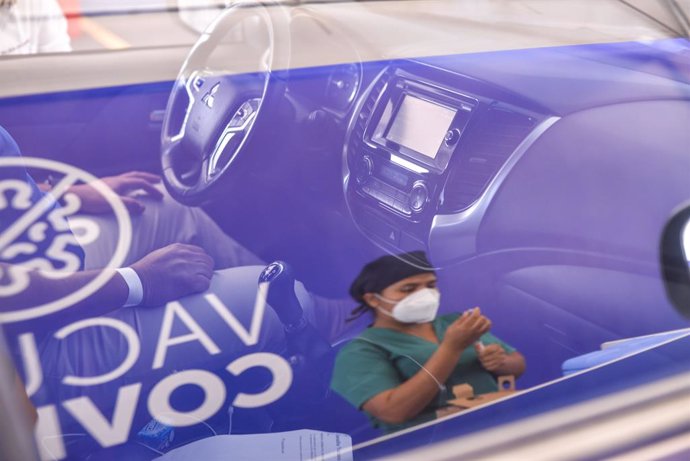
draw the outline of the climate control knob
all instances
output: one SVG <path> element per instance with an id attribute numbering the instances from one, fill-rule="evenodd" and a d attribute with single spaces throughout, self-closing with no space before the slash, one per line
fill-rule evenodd
<path id="1" fill-rule="evenodd" d="M 362 183 L 366 181 L 372 174 L 374 165 L 373 160 L 370 155 L 365 155 L 357 162 L 356 173 L 356 178 L 358 183 Z"/>
<path id="2" fill-rule="evenodd" d="M 409 197 L 409 204 L 410 208 L 413 212 L 418 213 L 422 211 L 425 207 L 429 200 L 429 194 L 428 189 L 424 181 L 416 181 L 413 185 Z"/>

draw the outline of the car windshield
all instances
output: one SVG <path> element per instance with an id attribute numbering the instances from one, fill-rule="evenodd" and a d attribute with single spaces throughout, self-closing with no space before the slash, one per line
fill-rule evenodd
<path id="1" fill-rule="evenodd" d="M 466 47 L 491 46 L 472 33 L 477 27 L 488 26 L 499 28 L 509 35 L 490 38 L 496 47 L 502 48 L 506 42 L 514 38 L 509 31 L 518 32 L 520 36 L 531 35 L 532 40 L 515 46 L 538 46 L 546 38 L 555 38 L 566 44 L 574 40 L 630 39 L 651 40 L 661 37 L 686 36 L 689 29 L 688 17 L 690 6 L 687 0 L 662 1 L 658 0 L 609 0 L 597 1 L 597 9 L 591 9 L 592 0 L 585 1 L 565 0 L 554 1 L 536 0 L 517 0 L 482 2 L 463 1 L 445 2 L 430 0 L 430 4 L 440 4 L 454 30 L 467 30 L 467 36 L 461 41 Z M 125 1 L 112 2 L 107 0 L 61 1 L 12 0 L 3 9 L 13 8 L 17 10 L 15 14 L 28 24 L 49 23 L 57 30 L 63 28 L 65 21 L 70 38 L 70 46 L 35 48 L 27 48 L 22 52 L 32 52 L 118 50 L 147 47 L 191 46 L 202 31 L 227 7 L 238 4 L 250 5 L 257 4 L 249 0 L 178 0 L 172 4 L 167 0 Z M 416 2 L 399 5 L 402 1 L 390 4 L 387 9 L 391 14 L 400 15 L 403 21 L 407 15 L 432 14 L 437 5 L 430 9 Z M 349 3 L 341 0 L 329 2 L 305 0 L 297 4 Z M 0 54 L 14 54 L 17 50 L 0 50 Z M 361 2 L 358 8 L 366 10 L 368 2 Z"/>

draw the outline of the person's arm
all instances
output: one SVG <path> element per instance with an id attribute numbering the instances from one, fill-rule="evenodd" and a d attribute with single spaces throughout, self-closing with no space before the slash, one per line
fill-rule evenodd
<path id="1" fill-rule="evenodd" d="M 526 363 L 523 355 L 516 351 L 509 353 L 499 344 L 493 343 L 483 347 L 475 346 L 479 360 L 483 368 L 490 372 L 495 376 L 512 375 L 517 378 L 524 373 L 526 367 Z"/>
<path id="2" fill-rule="evenodd" d="M 116 193 L 131 215 L 139 215 L 145 211 L 145 205 L 143 201 L 136 197 L 129 195 L 133 192 L 142 191 L 147 198 L 158 201 L 163 200 L 163 194 L 156 186 L 162 182 L 160 176 L 151 173 L 139 171 L 132 171 L 118 175 L 100 178 L 100 182 Z M 113 210 L 111 205 L 101 193 L 90 184 L 78 184 L 70 186 L 66 193 L 76 195 L 80 202 L 79 213 L 96 215 L 105 214 L 112 214 Z M 43 192 L 51 192 L 52 186 L 45 183 L 37 183 L 38 188 Z"/>
<path id="3" fill-rule="evenodd" d="M 457 364 L 463 350 L 472 345 L 479 337 L 490 329 L 491 323 L 477 308 L 470 313 L 466 312 L 448 327 L 443 340 L 437 350 L 424 365 L 428 373 L 423 368 L 411 378 L 395 388 L 382 392 L 369 400 L 363 405 L 363 409 L 382 421 L 391 424 L 401 424 L 417 416 L 436 396 L 440 389 L 437 383 L 429 374 L 430 372 L 439 383 L 445 382 L 448 378 Z"/>
<path id="4" fill-rule="evenodd" d="M 157 306 L 190 294 L 204 291 L 208 289 L 213 272 L 213 260 L 201 248 L 191 245 L 173 244 L 153 252 L 131 265 L 143 284 L 143 295 L 142 306 Z M 39 271 L 32 271 L 28 273 L 30 281 L 27 289 L 17 294 L 3 298 L 2 306 L 11 306 L 13 310 L 28 308 L 61 298 L 75 292 L 89 283 L 100 274 L 100 269 L 73 273 L 68 276 L 59 278 L 49 277 Z M 111 275 L 107 282 L 87 298 L 60 312 L 60 323 L 72 321 L 76 318 L 94 317 L 105 314 L 124 305 L 128 297 L 129 289 L 123 277 L 114 270 L 109 270 Z M 0 263 L 0 268 L 5 277 L 11 277 L 11 264 Z"/>
<path id="5" fill-rule="evenodd" d="M 63 298 L 81 289 L 95 279 L 102 271 L 94 270 L 78 272 L 61 278 L 50 277 L 40 271 L 33 270 L 26 274 L 29 280 L 27 288 L 14 295 L 5 297 L 2 306 L 11 307 L 13 311 L 24 309 L 43 304 L 54 300 Z M 111 275 L 107 283 L 89 297 L 75 304 L 71 310 L 80 310 L 84 308 L 90 309 L 90 316 L 103 314 L 123 305 L 128 295 L 128 288 L 123 278 L 113 270 L 110 270 Z M 7 277 L 12 277 L 12 265 L 0 262 L 0 267 Z"/>
<path id="6" fill-rule="evenodd" d="M 425 370 L 421 370 L 411 378 L 397 387 L 378 394 L 363 405 L 363 409 L 380 420 L 390 424 L 401 424 L 417 416 L 436 396 L 440 389 L 437 384 Z M 462 352 L 442 343 L 437 350 L 423 366 L 441 383 L 448 379 Z"/>

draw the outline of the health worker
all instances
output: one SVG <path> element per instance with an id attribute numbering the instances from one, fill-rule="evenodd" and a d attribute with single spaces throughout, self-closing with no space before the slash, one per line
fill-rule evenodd
<path id="1" fill-rule="evenodd" d="M 350 294 L 361 305 L 352 312 L 355 317 L 370 311 L 374 314 L 374 323 L 345 346 L 338 354 L 331 383 L 331 387 L 353 405 L 367 414 L 374 426 L 389 433 L 434 419 L 446 409 L 448 400 L 453 399 L 452 386 L 466 383 L 471 385 L 476 395 L 498 391 L 497 377 L 504 375 L 520 376 L 525 368 L 525 358 L 512 347 L 490 333 L 491 321 L 477 308 L 464 312 L 437 316 L 441 299 L 434 270 L 423 252 L 414 252 L 395 256 L 384 256 L 366 265 L 351 285 Z"/>

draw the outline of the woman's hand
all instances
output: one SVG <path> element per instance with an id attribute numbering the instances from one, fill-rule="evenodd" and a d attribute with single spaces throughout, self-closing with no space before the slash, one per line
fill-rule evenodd
<path id="1" fill-rule="evenodd" d="M 511 375 L 518 377 L 524 373 L 526 366 L 526 362 L 523 356 L 518 352 L 513 352 L 509 354 L 505 351 L 501 345 L 497 344 L 491 344 L 483 346 L 475 344 L 475 349 L 482 367 L 493 374 L 494 376 Z"/>
<path id="2" fill-rule="evenodd" d="M 461 351 L 469 347 L 478 340 L 481 336 L 489 331 L 491 327 L 491 321 L 481 314 L 481 310 L 477 307 L 464 313 L 447 328 L 442 344 L 447 346 L 456 351 Z"/>
<path id="3" fill-rule="evenodd" d="M 501 369 L 507 357 L 506 351 L 498 344 L 490 344 L 483 347 L 475 343 L 475 348 L 479 360 L 483 368 L 490 372 L 494 373 Z"/>

